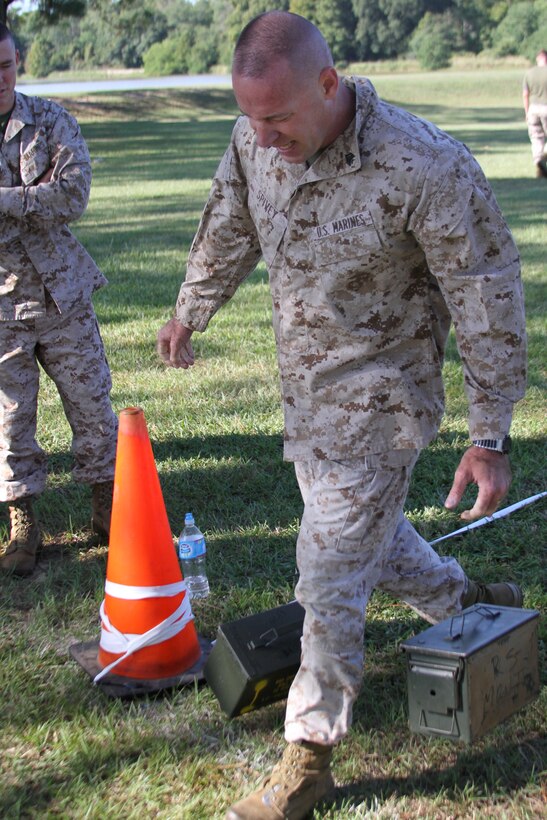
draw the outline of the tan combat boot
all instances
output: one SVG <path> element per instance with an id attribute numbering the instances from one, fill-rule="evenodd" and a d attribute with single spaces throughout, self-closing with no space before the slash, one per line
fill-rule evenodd
<path id="1" fill-rule="evenodd" d="M 279 820 L 283 817 L 287 820 L 299 820 L 307 815 L 317 803 L 334 792 L 334 783 L 330 769 L 332 747 L 308 743 L 289 743 L 286 748 L 282 757 L 260 789 L 232 806 L 226 814 L 226 820 Z"/>
<path id="2" fill-rule="evenodd" d="M 9 505 L 10 522 L 11 526 L 10 541 L 4 553 L 0 558 L 0 567 L 2 571 L 7 571 L 19 576 L 26 576 L 32 573 L 36 564 L 36 557 L 42 543 L 42 534 L 34 512 L 32 495 L 18 500 Z"/>
<path id="3" fill-rule="evenodd" d="M 113 494 L 113 481 L 97 483 L 92 486 L 92 531 L 99 535 L 100 539 L 106 543 L 109 541 Z"/>
<path id="4" fill-rule="evenodd" d="M 482 603 L 501 606 L 520 608 L 523 606 L 523 595 L 520 587 L 513 583 L 501 583 L 483 584 L 469 580 L 467 589 L 462 598 L 462 608 L 465 609 L 473 605 Z"/>

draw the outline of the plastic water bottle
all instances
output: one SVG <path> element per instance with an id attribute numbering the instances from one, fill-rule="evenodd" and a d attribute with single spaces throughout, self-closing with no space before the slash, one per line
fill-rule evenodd
<path id="1" fill-rule="evenodd" d="M 206 547 L 204 535 L 197 527 L 192 513 L 186 513 L 184 527 L 179 537 L 178 544 L 180 562 L 183 576 L 191 599 L 206 598 L 209 593 L 209 584 L 206 572 Z"/>

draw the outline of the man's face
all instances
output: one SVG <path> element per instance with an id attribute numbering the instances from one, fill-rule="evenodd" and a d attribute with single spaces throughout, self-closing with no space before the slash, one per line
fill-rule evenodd
<path id="1" fill-rule="evenodd" d="M 257 144 L 263 148 L 275 148 L 281 157 L 289 163 L 303 163 L 332 141 L 332 104 L 336 93 L 337 79 L 335 69 L 324 69 L 320 76 L 307 80 L 298 79 L 285 61 L 278 61 L 265 77 L 258 79 L 233 75 L 233 90 L 241 112 L 246 115 L 256 135 Z"/>
<path id="2" fill-rule="evenodd" d="M 16 82 L 17 68 L 19 61 L 19 54 L 16 50 L 10 38 L 0 41 L 0 114 L 4 114 L 11 110 L 14 102 L 14 91 Z"/>

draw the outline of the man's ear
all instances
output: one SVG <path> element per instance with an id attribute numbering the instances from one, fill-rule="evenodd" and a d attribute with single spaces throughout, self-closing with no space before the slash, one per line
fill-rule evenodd
<path id="1" fill-rule="evenodd" d="M 335 68 L 331 66 L 322 69 L 320 76 L 320 85 L 321 85 L 326 99 L 334 99 L 339 85 L 339 79 L 338 74 Z"/>

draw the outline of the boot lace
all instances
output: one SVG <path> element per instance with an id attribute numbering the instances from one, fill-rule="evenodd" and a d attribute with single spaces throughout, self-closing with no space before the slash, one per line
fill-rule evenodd
<path id="1" fill-rule="evenodd" d="M 10 517 L 12 530 L 15 531 L 17 540 L 21 538 L 21 536 L 26 537 L 30 534 L 31 530 L 35 523 L 32 513 L 28 505 L 18 505 L 10 507 Z"/>
<path id="2" fill-rule="evenodd" d="M 281 759 L 274 767 L 270 775 L 265 781 L 264 786 L 276 786 L 275 792 L 284 786 L 287 790 L 293 781 L 299 780 L 306 775 L 312 776 L 321 771 L 323 759 L 327 765 L 330 759 L 330 750 L 325 752 L 325 756 L 320 756 L 300 744 L 290 744 L 286 749 Z"/>

